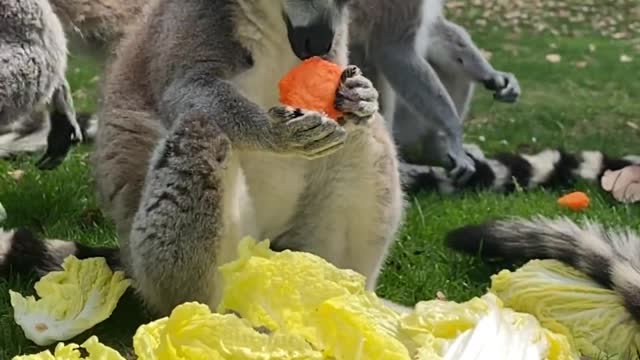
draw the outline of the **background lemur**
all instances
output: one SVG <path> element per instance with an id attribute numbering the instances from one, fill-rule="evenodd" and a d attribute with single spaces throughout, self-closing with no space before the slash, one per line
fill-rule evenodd
<path id="1" fill-rule="evenodd" d="M 640 321 L 640 236 L 632 229 L 606 229 L 601 225 L 588 221 L 580 225 L 567 218 L 552 219 L 541 217 L 537 217 L 530 220 L 516 219 L 493 221 L 478 225 L 467 226 L 454 230 L 447 235 L 447 241 L 449 246 L 460 251 L 475 255 L 480 254 L 486 258 L 500 258 L 512 262 L 519 260 L 542 259 L 556 259 L 574 267 L 583 272 L 605 287 L 613 289 L 624 299 L 626 307 L 636 320 Z"/>
<path id="2" fill-rule="evenodd" d="M 497 97 L 505 101 L 514 101 L 519 95 L 520 89 L 513 75 L 495 71 L 484 60 L 476 70 L 469 66 L 460 74 L 458 60 L 463 60 L 459 53 L 466 51 L 473 55 L 464 58 L 482 58 L 465 31 L 445 20 L 442 15 L 442 0 L 410 0 L 399 2 L 391 2 L 383 0 L 355 0 L 351 7 L 353 15 L 350 31 L 351 38 L 352 60 L 364 69 L 365 73 L 382 91 L 382 112 L 393 127 L 393 131 L 400 146 L 400 153 L 404 161 L 420 162 L 424 165 L 440 165 L 451 170 L 452 177 L 462 183 L 474 173 L 473 161 L 464 151 L 462 142 L 463 128 L 460 114 L 452 97 L 459 101 L 460 108 L 465 106 L 472 89 L 468 70 L 475 71 L 473 81 L 479 80 L 497 91 Z M 453 68 L 448 54 L 434 54 L 442 48 L 443 43 L 447 43 L 444 49 L 449 53 L 454 49 Z M 396 102 L 402 103 L 405 109 L 401 109 L 401 116 L 411 112 L 411 117 L 396 116 Z M 437 133 L 442 141 L 428 141 Z M 425 154 L 435 154 L 440 158 L 434 159 Z M 431 144 L 445 149 L 427 148 Z M 439 33 L 435 39 L 433 33 Z"/>
<path id="3" fill-rule="evenodd" d="M 384 259 L 402 221 L 404 204 L 394 144 L 378 111 L 377 91 L 355 66 L 345 68 L 335 104 L 345 115 L 340 124 L 312 111 L 282 107 L 278 102 L 278 80 L 301 60 L 317 55 L 347 66 L 347 1 L 315 0 L 155 0 L 135 27 L 125 35 L 106 74 L 103 100 L 92 166 L 99 198 L 105 211 L 114 219 L 119 236 L 121 260 L 141 297 L 154 310 L 164 315 L 180 303 L 192 300 L 215 305 L 220 294 L 220 279 L 216 277 L 217 267 L 234 258 L 237 243 L 243 235 L 272 239 L 274 249 L 293 249 L 313 252 L 340 267 L 353 269 L 367 276 L 369 290 L 373 290 Z M 104 254 L 117 266 L 115 250 L 93 249 L 62 242 L 41 242 L 19 231 L 6 247 L 5 261 L 44 272 L 58 267 L 60 258 L 72 253 L 81 256 Z"/>
<path id="4" fill-rule="evenodd" d="M 496 70 L 485 58 L 465 29 L 439 15 L 434 21 L 429 32 L 426 56 L 427 61 L 434 70 L 455 108 L 458 117 L 449 119 L 450 122 L 459 121 L 458 125 L 451 124 L 462 128 L 474 95 L 475 84 L 482 84 L 486 89 L 494 91 L 494 98 L 502 102 L 513 103 L 519 99 L 521 92 L 519 83 L 515 75 Z M 414 111 L 410 105 L 399 98 L 389 110 L 392 114 L 385 112 L 392 124 L 393 133 L 403 158 L 403 162 L 424 165 L 440 164 L 447 157 L 446 149 L 451 148 L 447 143 L 452 141 L 440 127 L 438 122 Z M 403 86 L 411 86 L 411 84 L 402 82 Z"/>
<path id="5" fill-rule="evenodd" d="M 22 10 L 14 14 L 22 16 L 41 7 L 45 10 L 40 13 L 26 16 L 40 16 L 44 18 L 42 29 L 37 26 L 29 31 L 47 31 L 52 41 L 42 44 L 37 43 L 37 38 L 31 36 L 2 40 L 6 34 L 0 34 L 0 42 L 5 41 L 17 45 L 23 42 L 37 51 L 43 50 L 45 57 L 42 61 L 50 61 L 48 72 L 63 80 L 67 62 L 67 47 L 73 55 L 79 54 L 90 55 L 99 63 L 105 63 L 112 49 L 128 27 L 141 13 L 148 0 L 31 0 L 23 3 L 32 3 L 36 5 L 22 5 Z M 75 113 L 69 91 L 69 86 L 65 83 L 59 96 L 62 111 L 55 111 L 50 122 L 49 112 L 41 109 L 41 104 L 24 104 L 21 116 L 12 116 L 12 122 L 0 126 L 0 158 L 9 158 L 21 154 L 36 153 L 45 150 L 45 154 L 37 164 L 40 168 L 53 169 L 63 161 L 72 143 L 81 140 L 89 143 L 94 139 L 98 120 L 93 114 Z M 0 23 L 0 29 L 9 29 L 18 34 L 28 34 L 24 24 L 3 19 Z M 12 50 L 3 47 L 1 56 L 10 57 L 17 62 L 22 62 L 21 55 Z M 0 6 L 13 6 L 22 2 L 13 0 Z M 74 132 L 69 139 L 70 123 L 73 127 Z M 65 122 L 63 115 L 67 116 L 72 120 Z M 76 134 L 80 134 L 81 138 L 75 139 Z M 13 83 L 17 83 L 18 78 L 14 78 Z M 69 96 L 65 100 L 60 96 Z"/>
<path id="6" fill-rule="evenodd" d="M 67 63 L 67 51 L 65 35 L 61 24 L 47 0 L 5 0 L 0 3 L 0 63 L 0 133 L 3 138 L 0 142 L 14 142 L 23 149 L 33 148 L 28 139 L 24 139 L 16 129 L 28 127 L 35 123 L 51 125 L 43 145 L 47 148 L 37 165 L 43 169 L 50 169 L 57 166 L 65 157 L 72 143 L 82 139 L 81 131 L 77 123 L 69 86 L 65 78 Z"/>

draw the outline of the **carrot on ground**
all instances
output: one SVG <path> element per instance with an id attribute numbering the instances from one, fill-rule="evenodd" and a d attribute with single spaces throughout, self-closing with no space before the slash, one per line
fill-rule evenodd
<path id="1" fill-rule="evenodd" d="M 325 60 L 319 57 L 314 57 L 304 61 L 299 65 L 295 67 L 279 81 L 280 101 L 282 104 L 298 108 L 315 111 L 322 112 L 332 119 L 336 120 L 343 114 L 335 108 L 335 102 L 336 92 L 340 83 L 340 78 L 343 70 L 339 65 Z"/>
<path id="2" fill-rule="evenodd" d="M 568 208 L 575 211 L 580 211 L 588 208 L 590 204 L 590 200 L 588 196 L 583 192 L 574 192 L 567 194 L 563 196 L 558 199 L 558 204 Z"/>

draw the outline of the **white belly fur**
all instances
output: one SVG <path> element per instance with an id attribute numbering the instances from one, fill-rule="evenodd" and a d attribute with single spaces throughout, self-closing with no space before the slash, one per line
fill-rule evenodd
<path id="1" fill-rule="evenodd" d="M 243 216 L 253 215 L 254 219 L 243 219 L 241 233 L 246 234 L 252 233 L 260 239 L 272 239 L 284 230 L 286 225 L 295 214 L 298 199 L 305 188 L 305 175 L 308 161 L 291 157 L 285 157 L 265 152 L 241 152 L 238 156 L 253 209 L 249 211 L 242 211 Z M 231 80 L 246 97 L 266 110 L 279 104 L 279 96 L 278 83 L 284 75 L 300 62 L 291 49 L 285 35 L 273 36 L 280 39 L 271 41 L 264 36 L 252 39 L 243 39 L 252 52 L 255 66 Z M 245 227 L 252 222 L 253 231 Z"/>

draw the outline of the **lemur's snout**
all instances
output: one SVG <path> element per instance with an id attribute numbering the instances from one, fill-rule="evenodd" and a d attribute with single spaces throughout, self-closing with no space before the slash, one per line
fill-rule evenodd
<path id="1" fill-rule="evenodd" d="M 304 60 L 316 56 L 323 56 L 330 52 L 332 46 L 335 33 L 329 22 L 322 19 L 308 25 L 296 27 L 292 26 L 291 22 L 287 19 L 288 38 L 293 51 L 299 59 Z"/>

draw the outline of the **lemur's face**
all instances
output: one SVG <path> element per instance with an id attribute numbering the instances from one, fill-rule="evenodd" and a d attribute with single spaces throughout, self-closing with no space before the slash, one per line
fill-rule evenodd
<path id="1" fill-rule="evenodd" d="M 287 26 L 289 42 L 295 55 L 302 60 L 315 56 L 322 56 L 328 54 L 332 48 L 334 37 L 336 30 L 342 23 L 346 14 L 346 4 L 351 0 L 283 0 L 284 18 Z"/>

